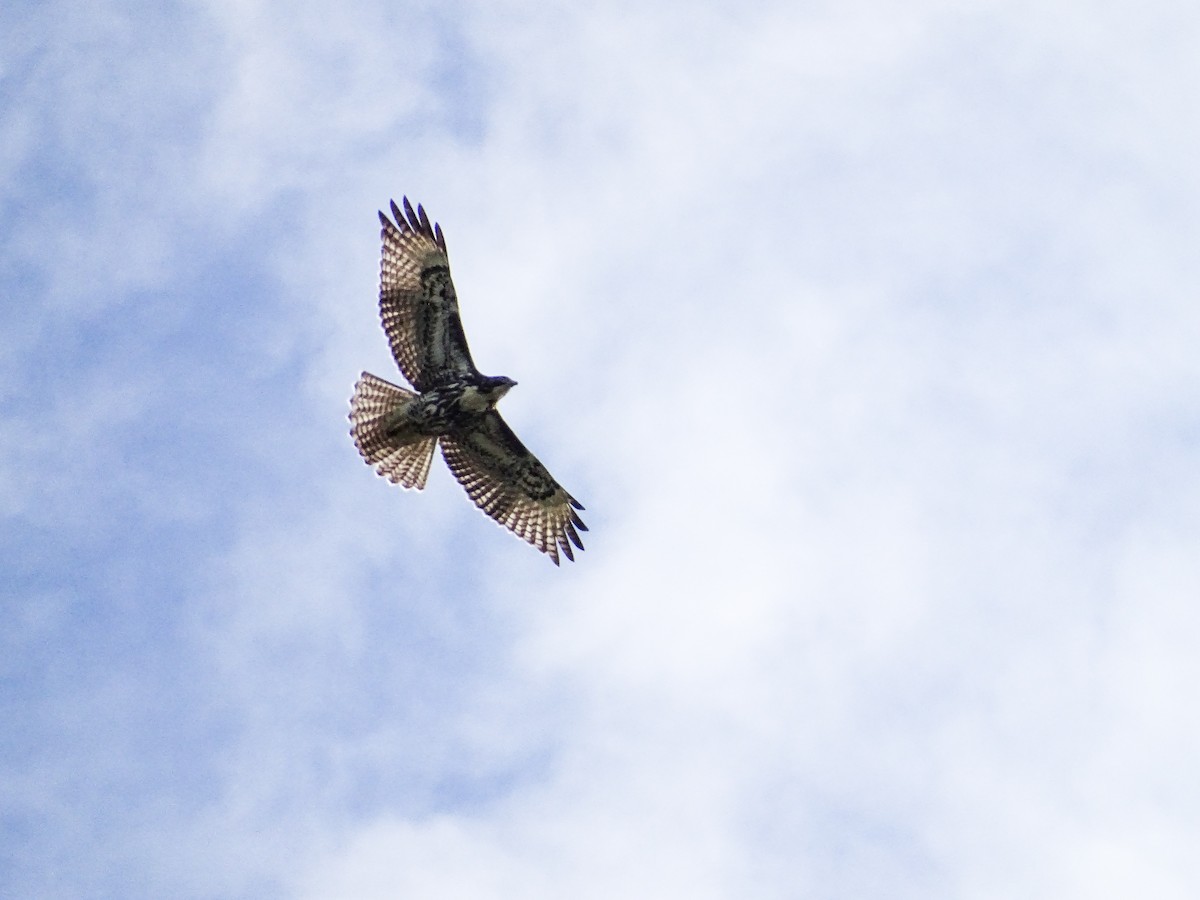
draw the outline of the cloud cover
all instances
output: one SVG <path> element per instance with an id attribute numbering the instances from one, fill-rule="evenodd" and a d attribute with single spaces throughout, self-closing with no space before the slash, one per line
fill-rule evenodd
<path id="1" fill-rule="evenodd" d="M 1169 4 L 809 4 L 706 5 L 300 4 L 261 3 L 19 8 L 3 13 L 3 328 L 0 493 L 4 660 L 0 893 L 17 896 L 644 897 L 1193 897 L 1200 879 L 1189 849 L 1200 809 L 1198 716 L 1197 406 L 1198 16 Z M 373 211 L 403 192 L 423 203 L 445 228 L 472 349 L 483 370 L 517 377 L 505 417 L 589 510 L 589 551 L 561 572 L 477 514 L 443 471 L 422 496 L 391 490 L 359 462 L 345 433 L 346 398 L 359 369 L 393 372 L 374 312 L 378 246 Z"/>

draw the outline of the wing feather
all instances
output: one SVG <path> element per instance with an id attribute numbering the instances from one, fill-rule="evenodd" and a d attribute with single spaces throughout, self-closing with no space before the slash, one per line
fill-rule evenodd
<path id="1" fill-rule="evenodd" d="M 462 325 L 455 291 L 450 273 L 445 240 L 439 225 L 432 225 L 421 205 L 415 211 L 405 196 L 403 212 L 392 200 L 390 207 L 394 221 L 380 211 L 382 247 L 380 277 L 380 316 L 394 356 L 401 370 L 412 385 L 422 392 L 457 377 L 480 377 L 471 357 Z"/>
<path id="2" fill-rule="evenodd" d="M 481 417 L 475 427 L 456 431 L 442 437 L 441 446 L 447 465 L 473 501 L 483 512 L 547 555 L 558 565 L 561 554 L 574 561 L 573 547 L 584 549 L 577 530 L 588 530 L 576 512 L 584 508 L 555 481 L 548 471 L 524 446 L 496 411 L 492 410 Z"/>

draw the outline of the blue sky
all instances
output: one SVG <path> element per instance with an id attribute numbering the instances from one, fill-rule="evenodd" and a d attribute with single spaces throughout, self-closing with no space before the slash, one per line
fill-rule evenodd
<path id="1" fill-rule="evenodd" d="M 1116 898 L 1197 896 L 1200 732 L 1200 355 L 1200 14 L 1176 3 L 422 3 L 9 4 L 0 21 L 0 574 L 0 895 L 50 897 Z M 440 462 L 421 495 L 392 488 L 362 464 L 347 434 L 347 399 L 361 369 L 399 379 L 377 320 L 378 208 L 406 193 L 444 227 L 471 347 L 481 370 L 520 381 L 502 407 L 515 430 L 588 510 L 588 551 L 560 569 L 477 513 Z"/>

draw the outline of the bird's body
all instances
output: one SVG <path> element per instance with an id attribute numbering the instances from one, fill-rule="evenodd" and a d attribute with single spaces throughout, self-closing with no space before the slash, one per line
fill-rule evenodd
<path id="1" fill-rule="evenodd" d="M 392 202 L 394 222 L 381 213 L 383 247 L 379 312 L 396 361 L 416 391 L 409 391 L 364 371 L 351 401 L 352 435 L 363 459 L 386 478 L 407 488 L 424 488 L 434 449 L 439 443 L 449 468 L 480 509 L 559 563 L 559 552 L 573 560 L 572 544 L 583 550 L 578 531 L 588 530 L 576 512 L 584 508 L 553 479 L 543 465 L 520 442 L 495 409 L 497 403 L 517 382 L 504 376 L 483 376 L 475 367 L 467 347 L 440 226 L 432 225 L 421 207 L 414 211 L 405 197 L 403 212 Z"/>
<path id="2" fill-rule="evenodd" d="M 513 382 L 502 379 L 481 379 L 482 383 L 474 383 L 464 380 L 455 380 L 400 401 L 385 417 L 384 432 L 388 438 L 402 444 L 423 438 L 476 428 L 481 415 L 494 407 Z M 500 384 L 487 384 L 495 380 Z"/>

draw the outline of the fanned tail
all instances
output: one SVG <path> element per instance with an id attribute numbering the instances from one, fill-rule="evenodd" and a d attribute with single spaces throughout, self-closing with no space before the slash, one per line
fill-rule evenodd
<path id="1" fill-rule="evenodd" d="M 389 435 L 384 427 L 388 414 L 417 397 L 416 393 L 395 385 L 364 371 L 355 387 L 349 416 L 352 426 L 350 433 L 363 459 L 382 476 L 405 488 L 424 489 L 438 438 L 422 436 L 406 441 L 393 434 Z"/>

